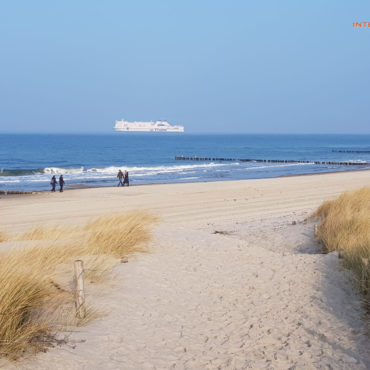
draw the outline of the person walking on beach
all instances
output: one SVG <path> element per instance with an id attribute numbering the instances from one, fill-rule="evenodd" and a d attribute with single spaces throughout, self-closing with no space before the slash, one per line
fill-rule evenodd
<path id="1" fill-rule="evenodd" d="M 118 188 L 120 185 L 123 186 L 123 181 L 122 183 L 124 175 L 123 174 L 121 170 L 119 170 L 117 176 L 118 180 L 119 178 L 118 186 L 117 184 Z"/>
<path id="2" fill-rule="evenodd" d="M 55 175 L 53 175 L 50 183 L 52 187 L 51 191 L 54 192 L 55 192 L 56 184 L 57 186 L 57 181 Z"/>
<path id="3" fill-rule="evenodd" d="M 125 170 L 124 177 L 123 187 L 126 183 L 128 187 L 129 185 L 129 175 L 127 170 Z"/>
<path id="4" fill-rule="evenodd" d="M 60 192 L 63 192 L 63 188 L 65 183 L 63 176 L 64 175 L 60 175 L 59 180 Z"/>

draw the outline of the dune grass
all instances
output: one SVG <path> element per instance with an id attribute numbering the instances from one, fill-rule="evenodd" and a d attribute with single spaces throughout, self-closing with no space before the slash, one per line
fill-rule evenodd
<path id="1" fill-rule="evenodd" d="M 365 298 L 369 304 L 368 292 L 370 288 L 368 285 L 370 280 L 370 272 L 369 268 L 370 260 L 370 187 L 366 187 L 353 192 L 346 192 L 333 201 L 326 201 L 317 209 L 313 216 L 319 218 L 320 222 L 317 228 L 316 236 L 321 241 L 324 251 L 328 252 L 335 251 L 339 251 L 343 259 L 345 267 L 353 271 L 361 288 L 367 296 Z"/>
<path id="2" fill-rule="evenodd" d="M 45 347 L 61 321 L 63 304 L 67 306 L 64 311 L 70 314 L 73 301 L 73 292 L 68 284 L 62 287 L 57 281 L 57 271 L 59 267 L 67 266 L 69 275 L 72 279 L 72 262 L 76 259 L 83 258 L 87 273 L 85 278 L 99 280 L 118 261 L 118 257 L 135 252 L 146 252 L 145 246 L 150 237 L 150 225 L 155 221 L 154 217 L 144 213 L 133 213 L 126 215 L 104 216 L 90 222 L 86 226 L 76 227 L 40 227 L 21 235 L 6 238 L 7 241 L 32 241 L 32 246 L 27 248 L 17 248 L 0 254 L 0 354 L 16 359 L 22 353 L 31 349 L 38 350 Z M 88 310 L 89 315 L 84 322 L 95 315 L 93 308 Z M 75 319 L 74 325 L 84 324 Z"/>

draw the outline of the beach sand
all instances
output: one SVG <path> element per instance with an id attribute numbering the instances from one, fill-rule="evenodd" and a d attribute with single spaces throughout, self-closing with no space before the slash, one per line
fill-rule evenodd
<path id="1" fill-rule="evenodd" d="M 127 263 L 117 265 L 110 280 L 87 293 L 87 297 L 105 314 L 87 326 L 76 328 L 68 338 L 68 343 L 14 363 L 0 362 L 5 369 L 333 369 L 370 369 L 370 343 L 360 297 L 351 284 L 349 273 L 342 268 L 336 253 L 321 255 L 313 236 L 313 223 L 304 221 L 322 201 L 335 198 L 342 192 L 370 185 L 370 171 L 252 180 L 204 183 L 151 185 L 125 188 L 107 188 L 87 189 L 13 197 L 0 197 L 0 232 L 22 232 L 42 224 L 82 224 L 92 217 L 108 213 L 146 210 L 160 217 L 149 246 L 151 253 L 136 256 Z"/>

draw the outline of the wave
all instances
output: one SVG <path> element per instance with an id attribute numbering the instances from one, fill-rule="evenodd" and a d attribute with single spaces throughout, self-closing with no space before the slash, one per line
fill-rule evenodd
<path id="1" fill-rule="evenodd" d="M 155 166 L 151 167 L 147 166 L 142 167 L 136 166 L 112 166 L 101 168 L 88 168 L 82 167 L 74 168 L 52 167 L 29 169 L 0 169 L 0 176 L 4 177 L 23 176 L 47 174 L 50 175 L 58 175 L 62 174 L 65 175 L 70 174 L 74 175 L 83 174 L 105 174 L 109 175 L 116 174 L 120 169 L 135 173 L 145 172 L 149 171 L 151 174 L 160 173 L 166 173 L 184 171 L 194 169 L 209 168 L 221 166 L 225 166 L 225 164 L 209 163 L 205 164 L 164 166 Z M 239 165 L 239 163 L 233 163 L 233 165 Z"/>
<path id="2" fill-rule="evenodd" d="M 225 166 L 224 164 L 209 163 L 205 164 L 188 165 L 160 166 L 146 166 L 142 167 L 136 166 L 112 166 L 101 168 L 61 168 L 55 167 L 45 168 L 43 172 L 50 174 L 99 174 L 114 175 L 120 170 L 126 170 L 133 174 L 142 174 L 147 173 L 153 175 L 153 174 L 177 172 L 192 170 L 212 168 L 213 167 Z M 235 163 L 234 165 L 239 165 Z"/>
<path id="3" fill-rule="evenodd" d="M 44 169 L 40 168 L 36 168 L 38 169 L 0 169 L 0 177 L 6 177 L 19 176 L 23 176 L 39 174 L 44 173 Z"/>
<path id="4" fill-rule="evenodd" d="M 42 173 L 49 174 L 64 174 L 62 175 L 69 174 L 77 174 L 86 172 L 87 171 L 83 168 L 85 167 L 73 168 L 64 168 L 52 167 L 48 167 L 43 169 Z"/>
<path id="5" fill-rule="evenodd" d="M 0 169 L 0 179 L 5 180 L 6 177 L 9 182 L 13 178 L 21 178 L 25 181 L 35 182 L 44 181 L 46 177 L 53 175 L 65 175 L 76 180 L 86 180 L 108 179 L 116 176 L 119 169 L 129 171 L 130 175 L 139 178 L 145 178 L 158 175 L 163 176 L 168 175 L 168 177 L 179 176 L 196 176 L 201 172 L 205 174 L 211 171 L 217 172 L 230 170 L 233 171 L 247 170 L 249 171 L 282 167 L 298 167 L 315 165 L 315 162 L 297 163 L 276 163 L 262 164 L 254 161 L 246 163 L 241 163 L 237 162 L 213 163 L 215 162 L 193 164 L 175 165 L 145 166 L 112 166 L 97 168 L 73 167 L 75 168 L 53 167 L 26 169 Z M 354 163 L 368 163 L 358 159 L 353 159 L 348 161 Z"/>
<path id="6" fill-rule="evenodd" d="M 75 175 L 73 176 L 83 175 L 84 177 L 102 175 L 111 176 L 117 174 L 118 170 L 128 170 L 132 175 L 143 176 L 171 173 L 185 174 L 192 170 L 196 171 L 201 170 L 205 171 L 209 169 L 218 168 L 225 169 L 238 166 L 250 170 L 261 168 L 281 167 L 298 166 L 313 165 L 315 162 L 299 163 L 290 163 L 259 165 L 261 164 L 252 160 L 247 167 L 245 163 L 241 163 L 236 161 L 237 162 L 213 163 L 215 162 L 206 163 L 179 165 L 143 166 L 127 166 L 123 165 L 119 166 L 111 166 L 99 168 L 73 167 L 75 168 L 53 167 L 26 169 L 0 169 L 0 177 L 28 176 L 41 175 Z M 365 163 L 367 162 L 359 159 L 353 159 L 346 162 L 359 163 Z"/>
<path id="7" fill-rule="evenodd" d="M 343 162 L 354 163 L 359 163 L 368 164 L 368 163 L 367 161 L 358 159 L 359 160 L 354 159 L 356 160 L 352 159 L 350 159 Z"/>
<path id="8" fill-rule="evenodd" d="M 259 165 L 246 168 L 244 169 L 248 170 L 252 170 L 270 168 L 291 167 L 310 166 L 316 164 L 313 162 L 308 162 L 306 163 L 286 163 L 282 164 L 264 165 L 261 166 Z M 255 161 L 254 163 L 256 163 Z"/>

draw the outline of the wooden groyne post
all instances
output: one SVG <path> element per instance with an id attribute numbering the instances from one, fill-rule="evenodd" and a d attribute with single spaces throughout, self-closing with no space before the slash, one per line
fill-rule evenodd
<path id="1" fill-rule="evenodd" d="M 81 260 L 76 260 L 74 263 L 74 267 L 75 289 L 75 296 L 76 312 L 76 316 L 81 319 L 83 319 L 84 318 L 86 314 L 85 301 L 84 282 L 83 277 L 84 270 L 83 269 L 83 261 Z"/>
<path id="2" fill-rule="evenodd" d="M 363 266 L 362 267 L 362 273 L 361 282 L 362 290 L 365 295 L 369 293 L 368 288 L 369 290 L 369 284 L 368 269 L 368 265 L 369 261 L 368 258 L 361 258 Z"/>

